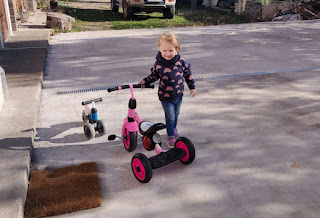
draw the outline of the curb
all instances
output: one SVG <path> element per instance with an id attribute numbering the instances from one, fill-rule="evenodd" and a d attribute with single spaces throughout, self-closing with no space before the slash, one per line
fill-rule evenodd
<path id="1" fill-rule="evenodd" d="M 40 31 L 31 29 L 24 29 L 21 31 L 17 31 L 14 36 L 8 39 L 7 49 L 0 50 L 1 64 L 6 72 L 6 79 L 8 87 L 8 99 L 6 99 L 0 114 L 0 123 L 5 125 L 0 125 L 0 217 L 24 218 L 24 208 L 27 195 L 29 177 L 31 168 L 32 150 L 36 133 L 37 121 L 40 105 L 43 82 L 49 45 L 50 29 Z"/>

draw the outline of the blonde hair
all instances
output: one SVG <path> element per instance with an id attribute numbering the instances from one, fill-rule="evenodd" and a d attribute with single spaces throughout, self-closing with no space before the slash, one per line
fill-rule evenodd
<path id="1" fill-rule="evenodd" d="M 180 50 L 180 46 L 177 36 L 171 33 L 167 32 L 162 34 L 158 37 L 158 47 L 160 47 L 162 41 L 165 41 L 169 43 L 173 43 L 172 44 L 176 49 Z"/>

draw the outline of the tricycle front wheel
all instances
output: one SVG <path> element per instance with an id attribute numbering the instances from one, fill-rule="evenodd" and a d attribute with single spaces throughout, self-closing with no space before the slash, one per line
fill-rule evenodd
<path id="1" fill-rule="evenodd" d="M 137 136 L 138 136 L 137 132 L 129 132 L 126 128 L 125 133 L 123 136 L 123 140 L 124 146 L 127 151 L 131 152 L 135 150 L 137 146 Z"/>

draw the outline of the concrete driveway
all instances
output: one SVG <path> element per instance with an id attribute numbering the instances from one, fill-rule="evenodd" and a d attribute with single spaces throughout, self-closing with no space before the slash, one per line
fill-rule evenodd
<path id="1" fill-rule="evenodd" d="M 196 27 L 73 33 L 60 34 L 52 37 L 48 58 L 35 146 L 33 153 L 33 164 L 36 169 L 48 169 L 93 161 L 97 161 L 103 203 L 102 207 L 59 216 L 64 217 L 223 217 L 231 218 L 248 217 L 268 218 L 273 217 L 320 217 L 320 146 L 320 86 L 320 20 L 303 22 L 273 23 Z M 89 141 L 84 137 L 81 115 L 83 108 L 81 101 L 102 97 L 103 101 L 96 104 L 100 118 L 106 121 L 108 134 L 120 134 L 122 120 L 126 116 L 129 94 L 127 90 L 109 93 L 105 89 L 110 86 L 137 82 L 149 74 L 157 53 L 156 43 L 157 35 L 166 31 L 177 33 L 182 49 L 180 53 L 192 64 L 192 69 L 196 82 L 197 96 L 193 98 L 185 94 L 178 128 L 181 135 L 186 136 L 195 144 L 196 158 L 192 164 L 186 166 L 178 162 L 153 171 L 153 179 L 147 184 L 138 183 L 131 171 L 131 157 L 139 151 L 150 157 L 156 153 L 145 151 L 140 140 L 136 151 L 129 153 L 124 149 L 121 140 L 108 142 L 107 136 L 99 136 Z M 143 119 L 155 122 L 164 122 L 164 115 L 157 97 L 157 90 L 137 89 L 136 94 L 138 112 Z M 165 129 L 161 133 L 165 139 Z"/>

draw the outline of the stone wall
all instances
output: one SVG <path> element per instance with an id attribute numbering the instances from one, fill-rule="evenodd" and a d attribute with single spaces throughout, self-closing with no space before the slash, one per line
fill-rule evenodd
<path id="1" fill-rule="evenodd" d="M 262 9 L 262 4 L 256 2 L 256 0 L 239 0 L 239 2 L 235 4 L 235 8 L 234 12 L 241 15 L 248 15 L 255 18 L 259 18 L 261 17 Z"/>

